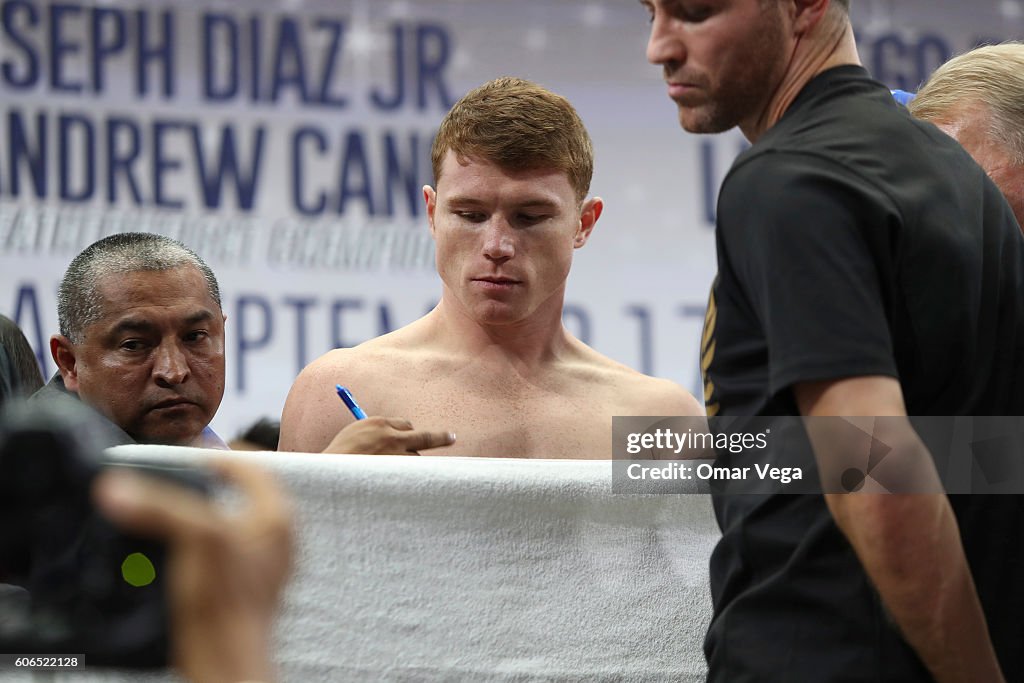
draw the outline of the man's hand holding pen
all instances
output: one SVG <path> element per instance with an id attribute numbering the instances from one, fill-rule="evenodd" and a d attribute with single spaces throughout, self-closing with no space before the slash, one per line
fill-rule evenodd
<path id="1" fill-rule="evenodd" d="M 419 455 L 419 451 L 450 445 L 455 442 L 455 435 L 450 432 L 433 432 L 421 430 L 414 430 L 412 424 L 407 420 L 402 418 L 368 417 L 347 388 L 339 384 L 336 387 L 336 392 L 356 420 L 342 429 L 323 452 L 329 453 Z"/>
<path id="2" fill-rule="evenodd" d="M 323 452 L 328 453 L 418 455 L 419 451 L 451 445 L 455 440 L 455 434 L 448 432 L 437 432 L 422 430 L 414 430 L 412 425 L 407 419 L 376 416 L 372 416 L 351 423 L 342 429 Z"/>

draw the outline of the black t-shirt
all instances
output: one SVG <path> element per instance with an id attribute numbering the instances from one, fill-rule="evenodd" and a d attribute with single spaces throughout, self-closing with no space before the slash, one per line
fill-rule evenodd
<path id="1" fill-rule="evenodd" d="M 1024 404 L 1024 241 L 1004 197 L 960 146 L 929 124 L 916 121 L 861 67 L 843 66 L 818 75 L 803 90 L 781 120 L 734 163 L 720 194 L 717 239 L 719 272 L 711 291 L 703 348 L 708 415 L 797 415 L 792 385 L 801 382 L 869 375 L 898 377 L 909 415 L 1022 415 Z M 847 541 L 834 523 L 820 495 L 714 495 L 714 505 L 724 536 L 712 556 L 711 581 L 716 610 L 705 645 L 713 681 L 896 681 L 931 680 L 915 654 L 897 632 Z M 1024 664 L 1017 650 L 1024 641 L 1024 556 L 1020 548 L 1024 511 L 1020 496 L 952 497 L 969 560 L 1007 680 L 1024 680 Z"/>

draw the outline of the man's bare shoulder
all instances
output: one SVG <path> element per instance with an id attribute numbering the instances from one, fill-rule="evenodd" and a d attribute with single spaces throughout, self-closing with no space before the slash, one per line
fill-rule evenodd
<path id="1" fill-rule="evenodd" d="M 305 367 L 293 383 L 284 407 L 281 430 L 281 450 L 320 452 L 342 428 L 353 420 L 336 393 L 336 385 L 345 385 L 368 414 L 380 414 L 391 402 L 392 395 L 404 391 L 426 367 L 425 361 L 430 351 L 417 345 L 414 336 L 406 333 L 406 328 L 372 339 L 355 347 L 329 351 Z"/>
<path id="2" fill-rule="evenodd" d="M 287 397 L 282 415 L 279 451 L 320 452 L 341 428 L 351 420 L 338 410 L 340 401 L 335 394 L 335 385 L 340 383 L 340 370 L 349 365 L 346 360 L 349 355 L 349 349 L 336 349 L 318 358 L 304 368 L 294 382 Z"/>
<path id="3" fill-rule="evenodd" d="M 348 384 L 353 379 L 363 374 L 365 370 L 365 362 L 374 355 L 356 347 L 331 350 L 313 361 L 304 368 L 296 379 L 292 389 L 301 388 L 307 390 L 320 386 L 328 388 L 332 393 L 336 384 Z"/>
<path id="4" fill-rule="evenodd" d="M 425 361 L 433 355 L 432 347 L 423 340 L 414 323 L 410 325 L 366 341 L 354 347 L 331 350 L 313 362 L 302 372 L 316 375 L 319 379 L 332 377 L 341 374 L 344 381 L 335 380 L 343 384 L 350 381 L 361 379 L 368 375 L 378 378 L 383 374 L 397 374 L 407 371 L 409 365 L 416 365 Z"/>
<path id="5" fill-rule="evenodd" d="M 692 394 L 674 381 L 647 375 L 603 355 L 584 344 L 574 371 L 588 378 L 588 382 L 595 382 L 612 388 L 618 396 L 619 414 L 681 416 L 705 415 L 703 407 Z"/>
<path id="6" fill-rule="evenodd" d="M 328 352 L 312 362 L 297 377 L 289 397 L 305 403 L 307 397 L 318 401 L 324 396 L 335 396 L 335 385 L 340 384 L 349 387 L 357 395 L 367 395 L 366 389 L 374 386 L 375 392 L 382 386 L 388 386 L 392 378 L 406 376 L 411 368 L 424 353 L 401 343 L 376 338 L 352 348 L 336 349 Z"/>

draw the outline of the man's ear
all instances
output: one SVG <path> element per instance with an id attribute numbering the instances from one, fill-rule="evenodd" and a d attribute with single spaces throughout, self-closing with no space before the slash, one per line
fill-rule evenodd
<path id="1" fill-rule="evenodd" d="M 580 248 L 584 246 L 589 238 L 603 210 L 603 200 L 599 197 L 594 197 L 585 201 L 582 206 L 579 223 L 573 242 L 574 248 Z"/>
<path id="2" fill-rule="evenodd" d="M 64 382 L 66 389 L 73 392 L 78 393 L 76 350 L 74 345 L 67 337 L 57 334 L 50 337 L 50 347 L 51 355 Z"/>
<path id="3" fill-rule="evenodd" d="M 430 185 L 424 185 L 422 189 L 424 198 L 429 228 L 432 235 L 435 235 L 435 227 L 434 220 L 436 205 L 436 191 Z"/>
<path id="4" fill-rule="evenodd" d="M 793 12 L 794 32 L 798 35 L 804 35 L 811 31 L 820 24 L 827 14 L 834 0 L 790 0 Z"/>

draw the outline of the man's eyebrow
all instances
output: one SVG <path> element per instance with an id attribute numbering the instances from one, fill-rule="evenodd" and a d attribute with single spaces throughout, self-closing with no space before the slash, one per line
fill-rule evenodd
<path id="1" fill-rule="evenodd" d="M 559 203 L 552 200 L 539 198 L 533 198 L 535 199 L 530 199 L 516 205 L 520 208 L 539 208 L 556 209 L 559 207 Z"/>
<path id="2" fill-rule="evenodd" d="M 146 319 L 129 317 L 121 320 L 111 329 L 111 334 L 116 335 L 128 332 L 150 332 L 155 329 L 155 325 Z"/>
<path id="3" fill-rule="evenodd" d="M 117 335 L 129 332 L 134 332 L 144 333 L 156 331 L 157 327 L 154 323 L 145 318 L 132 317 L 128 317 L 119 321 L 111 330 L 111 335 Z M 213 312 L 207 309 L 202 309 L 187 316 L 182 322 L 182 326 L 189 327 L 198 324 L 214 320 L 216 316 Z"/>
<path id="4" fill-rule="evenodd" d="M 559 203 L 550 199 L 539 197 L 534 197 L 525 199 L 521 201 L 514 201 L 510 203 L 519 208 L 542 208 L 555 209 L 559 207 Z M 468 196 L 456 195 L 447 198 L 447 204 L 463 207 L 472 207 L 484 205 L 485 201 Z"/>
<path id="5" fill-rule="evenodd" d="M 471 206 L 481 205 L 485 202 L 481 200 L 470 196 L 462 195 L 453 195 L 446 198 L 447 204 L 457 204 L 463 206 Z"/>
<path id="6" fill-rule="evenodd" d="M 211 311 L 207 309 L 202 309 L 186 317 L 184 321 L 183 320 L 185 326 L 190 326 L 209 321 L 215 320 L 216 318 L 215 314 Z"/>

